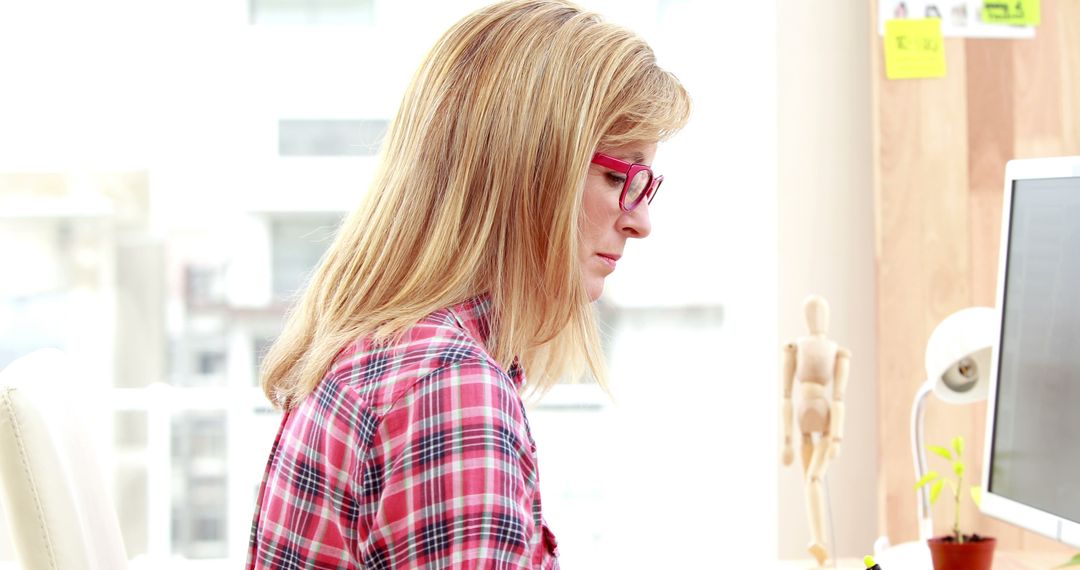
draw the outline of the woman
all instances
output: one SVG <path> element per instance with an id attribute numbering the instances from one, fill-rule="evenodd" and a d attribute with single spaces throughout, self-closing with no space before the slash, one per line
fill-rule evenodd
<path id="1" fill-rule="evenodd" d="M 366 199 L 346 221 L 266 360 L 262 388 L 285 413 L 260 489 L 249 554 L 249 568 L 556 568 L 556 543 L 541 514 L 536 453 L 520 396 L 525 392 L 541 393 L 560 378 L 587 365 L 602 384 L 605 375 L 591 309 L 629 238 L 644 238 L 650 231 L 648 208 L 660 181 L 649 169 L 657 144 L 683 126 L 689 114 L 689 96 L 673 76 L 657 67 L 651 49 L 636 36 L 564 1 L 520 0 L 492 5 L 467 16 L 442 37 L 419 68 L 384 143 L 380 167 Z"/>

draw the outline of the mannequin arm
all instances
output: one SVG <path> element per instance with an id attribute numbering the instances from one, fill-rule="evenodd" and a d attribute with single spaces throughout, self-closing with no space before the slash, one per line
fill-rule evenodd
<path id="1" fill-rule="evenodd" d="M 782 358 L 783 390 L 782 410 L 784 442 L 784 449 L 782 459 L 784 465 L 791 464 L 793 456 L 792 440 L 793 422 L 793 410 L 792 397 L 796 359 L 796 346 L 791 343 L 784 346 Z"/>
<path id="2" fill-rule="evenodd" d="M 832 449 L 830 454 L 834 456 L 839 453 L 839 445 L 843 438 L 843 432 L 845 416 L 845 409 L 844 398 L 849 375 L 851 354 L 846 348 L 840 348 L 836 354 L 833 400 L 830 411 L 830 425 L 829 429 Z"/>

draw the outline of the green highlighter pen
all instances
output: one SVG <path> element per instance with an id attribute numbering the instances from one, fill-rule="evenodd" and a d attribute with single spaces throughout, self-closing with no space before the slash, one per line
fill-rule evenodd
<path id="1" fill-rule="evenodd" d="M 867 570 L 882 570 L 881 565 L 876 564 L 872 556 L 868 555 L 864 557 L 864 563 L 866 566 Z"/>

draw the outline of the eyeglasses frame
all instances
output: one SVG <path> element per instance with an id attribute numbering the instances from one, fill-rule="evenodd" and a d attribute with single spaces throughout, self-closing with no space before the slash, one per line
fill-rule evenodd
<path id="1" fill-rule="evenodd" d="M 633 211 L 645 198 L 650 205 L 665 177 L 661 176 L 655 176 L 650 166 L 637 163 L 630 163 L 603 153 L 595 152 L 592 158 L 591 163 L 625 174 L 624 185 L 620 195 L 619 202 L 620 208 L 626 212 Z M 646 188 L 634 203 L 628 206 L 625 202 L 625 198 L 630 188 L 630 184 L 634 177 L 642 171 L 646 171 L 649 177 Z"/>

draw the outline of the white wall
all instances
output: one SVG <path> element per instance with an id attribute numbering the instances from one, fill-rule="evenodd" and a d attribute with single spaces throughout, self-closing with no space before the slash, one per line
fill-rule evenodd
<path id="1" fill-rule="evenodd" d="M 779 201 L 779 328 L 782 339 L 792 339 L 807 333 L 801 305 L 807 293 L 821 294 L 832 304 L 830 336 L 854 352 L 847 396 L 847 419 L 842 455 L 831 465 L 827 477 L 837 554 L 858 557 L 871 553 L 877 527 L 876 496 L 875 337 L 875 320 L 869 36 L 870 32 L 869 5 L 864 2 L 844 3 L 845 9 L 828 9 L 821 3 L 786 2 L 777 15 L 778 49 Z M 803 478 L 797 461 L 789 468 L 779 468 L 779 516 L 780 550 L 782 557 L 805 557 L 809 534 L 804 505 Z M 774 446 L 779 459 L 779 439 Z"/>

